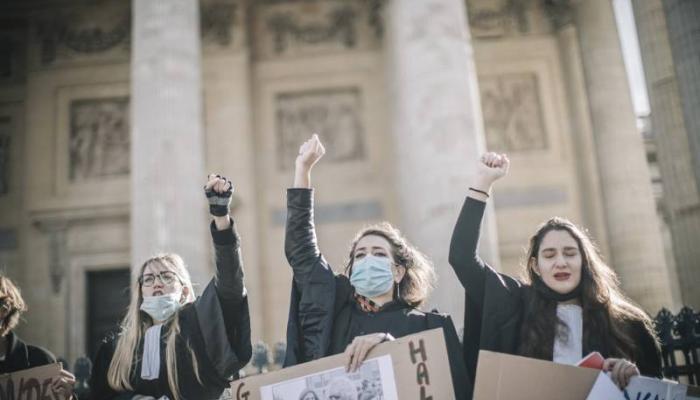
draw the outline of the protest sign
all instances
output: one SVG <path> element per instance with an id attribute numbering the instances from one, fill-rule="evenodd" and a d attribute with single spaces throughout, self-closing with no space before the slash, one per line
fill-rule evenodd
<path id="1" fill-rule="evenodd" d="M 372 350 L 359 370 L 353 374 L 346 373 L 344 368 L 345 356 L 341 354 L 321 359 L 265 374 L 257 375 L 235 381 L 231 384 L 233 400 L 287 400 L 335 398 L 342 399 L 348 398 L 366 400 L 378 399 L 389 400 L 449 400 L 454 399 L 454 394 L 444 336 L 442 329 L 434 329 L 380 344 Z"/>
<path id="2" fill-rule="evenodd" d="M 57 400 L 61 399 L 58 393 L 54 393 L 52 389 L 53 383 L 60 376 L 61 366 L 59 363 L 51 364 L 6 374 L 0 375 L 0 400 Z"/>
<path id="3" fill-rule="evenodd" d="M 686 400 L 687 385 L 645 377 L 633 377 L 624 393 L 616 387 L 606 373 L 596 369 L 560 364 L 553 362 L 480 350 L 474 393 L 474 400 L 512 400 L 517 399 L 558 400 L 562 399 L 575 400 Z"/>

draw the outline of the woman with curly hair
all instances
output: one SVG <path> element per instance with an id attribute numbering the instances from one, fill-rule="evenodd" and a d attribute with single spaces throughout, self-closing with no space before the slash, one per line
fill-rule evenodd
<path id="1" fill-rule="evenodd" d="M 463 377 L 466 372 L 460 353 L 459 340 L 450 316 L 422 311 L 418 307 L 427 299 L 435 280 L 434 266 L 390 224 L 384 223 L 362 229 L 351 243 L 348 261 L 343 274 L 335 274 L 317 246 L 313 215 L 313 190 L 310 185 L 310 170 L 326 151 L 316 134 L 300 147 L 296 163 L 294 186 L 287 191 L 287 215 L 285 253 L 293 272 L 293 289 L 287 333 L 288 345 L 285 366 L 296 364 L 343 352 L 347 358 L 347 370 L 356 371 L 373 347 L 384 341 L 434 328 L 443 328 L 447 345 L 456 398 L 466 398 L 472 389 Z"/>

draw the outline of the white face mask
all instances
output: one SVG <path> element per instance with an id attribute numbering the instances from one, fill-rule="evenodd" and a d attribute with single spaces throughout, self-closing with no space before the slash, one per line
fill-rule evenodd
<path id="1" fill-rule="evenodd" d="M 155 320 L 153 321 L 164 321 L 171 317 L 182 305 L 180 301 L 182 294 L 181 290 L 173 293 L 157 296 L 152 296 L 144 297 L 140 309 L 145 312 Z"/>

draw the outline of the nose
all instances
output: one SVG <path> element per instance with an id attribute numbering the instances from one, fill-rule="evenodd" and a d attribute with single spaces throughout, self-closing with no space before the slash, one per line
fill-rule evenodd
<path id="1" fill-rule="evenodd" d="M 554 261 L 555 261 L 554 267 L 557 268 L 564 268 L 567 264 L 565 257 L 561 254 L 557 256 Z"/>

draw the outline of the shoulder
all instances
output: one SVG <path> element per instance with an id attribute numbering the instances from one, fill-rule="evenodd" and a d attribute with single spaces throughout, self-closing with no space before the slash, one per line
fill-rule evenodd
<path id="1" fill-rule="evenodd" d="M 31 367 L 39 366 L 49 364 L 56 362 L 56 358 L 53 353 L 42 347 L 38 346 L 30 345 L 26 345 L 29 363 Z"/>

